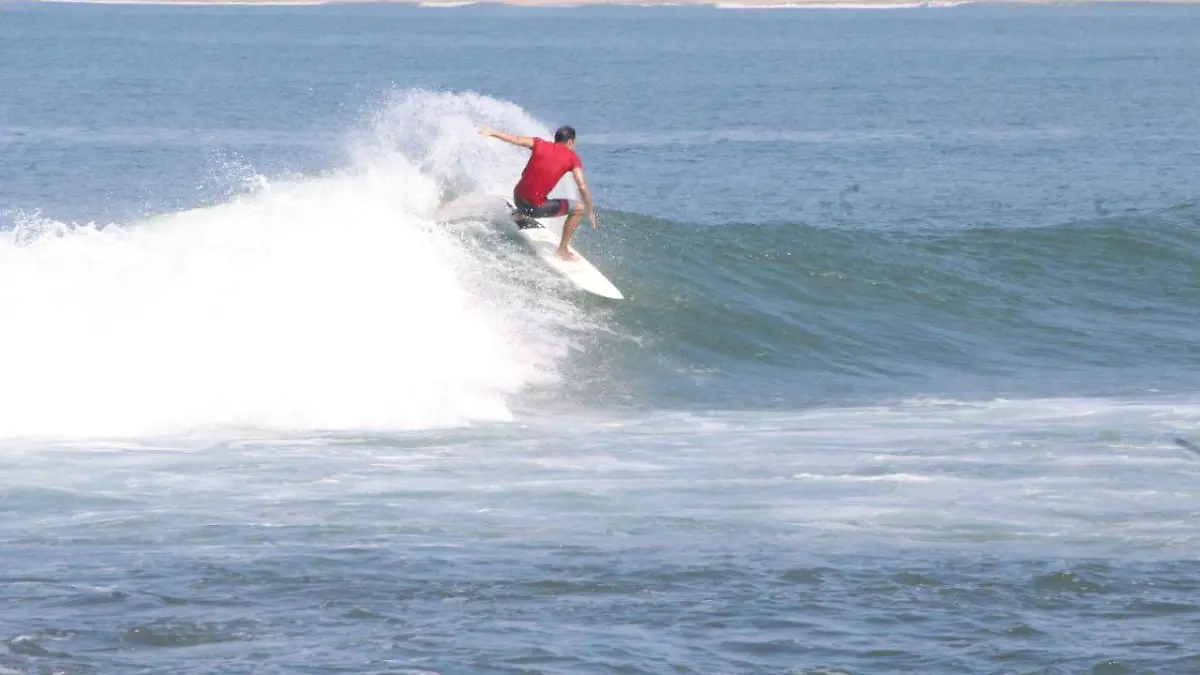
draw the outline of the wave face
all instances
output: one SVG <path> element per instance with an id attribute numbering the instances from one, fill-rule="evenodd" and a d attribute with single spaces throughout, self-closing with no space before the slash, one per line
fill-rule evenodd
<path id="1" fill-rule="evenodd" d="M 916 396 L 1015 397 L 1195 392 L 1188 375 L 1200 367 L 1200 208 L 1197 204 L 1041 226 L 938 228 L 684 223 L 618 211 L 602 212 L 603 229 L 582 231 L 580 248 L 628 294 L 626 303 L 600 303 L 574 292 L 530 257 L 483 195 L 507 193 L 523 165 L 524 151 L 478 137 L 482 122 L 529 135 L 550 130 L 511 103 L 474 95 L 407 91 L 386 100 L 344 142 L 343 168 L 317 176 L 272 180 L 254 176 L 255 187 L 217 205 L 97 228 L 25 217 L 0 243 L 0 348 L 5 370 L 0 382 L 0 435 L 143 435 L 220 428 L 323 429 L 420 429 L 511 419 L 516 411 L 604 407 L 746 409 L 805 407 L 833 402 L 857 404 Z"/>
<path id="2" fill-rule="evenodd" d="M 1163 210 L 1036 227 L 971 227 L 959 229 L 899 230 L 751 224 L 698 227 L 626 214 L 614 217 L 623 234 L 611 246 L 622 253 L 610 262 L 635 288 L 620 320 L 637 345 L 614 355 L 613 362 L 634 359 L 629 373 L 664 367 L 678 374 L 676 394 L 693 387 L 710 403 L 737 407 L 819 400 L 838 395 L 876 394 L 1063 395 L 1125 392 L 1161 388 L 1195 391 L 1189 377 L 1200 365 L 1200 206 L 1191 202 Z"/>
<path id="3" fill-rule="evenodd" d="M 516 106 L 477 96 L 406 92 L 387 102 L 347 143 L 347 168 L 316 177 L 268 182 L 224 203 L 131 223 L 79 226 L 25 217 L 0 243 L 0 344 L 4 376 L 0 378 L 0 435 L 112 435 L 169 433 L 208 428 L 421 428 L 509 418 L 508 399 L 518 391 L 555 382 L 576 328 L 585 325 L 577 309 L 544 290 L 515 246 L 495 239 L 477 220 L 440 223 L 433 212 L 447 196 L 476 193 L 512 183 L 521 166 L 516 151 L 479 138 L 474 128 L 483 122 L 523 132 L 547 132 Z"/>

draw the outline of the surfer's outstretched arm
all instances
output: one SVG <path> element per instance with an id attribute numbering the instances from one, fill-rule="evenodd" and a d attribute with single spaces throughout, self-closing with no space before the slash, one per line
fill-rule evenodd
<path id="1" fill-rule="evenodd" d="M 502 131 L 494 130 L 484 125 L 480 130 L 481 135 L 488 137 L 495 138 L 519 146 L 532 149 L 534 145 L 534 139 L 530 137 L 515 136 Z"/>

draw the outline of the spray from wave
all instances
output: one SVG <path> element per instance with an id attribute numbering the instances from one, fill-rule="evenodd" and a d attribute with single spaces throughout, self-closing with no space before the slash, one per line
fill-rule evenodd
<path id="1" fill-rule="evenodd" d="M 423 428 L 509 418 L 509 397 L 528 388 L 551 385 L 583 319 L 573 306 L 537 289 L 536 273 L 515 247 L 499 245 L 480 221 L 448 224 L 435 217 L 446 198 L 504 190 L 520 169 L 520 158 L 509 149 L 483 142 L 474 131 L 481 122 L 538 134 L 547 130 L 516 106 L 479 96 L 417 92 L 397 95 L 349 140 L 346 167 L 315 178 L 268 182 L 216 206 L 96 229 L 28 218 L 0 242 L 0 355 L 4 364 L 0 387 L 0 435 L 137 435 L 232 427 L 299 429 Z"/>

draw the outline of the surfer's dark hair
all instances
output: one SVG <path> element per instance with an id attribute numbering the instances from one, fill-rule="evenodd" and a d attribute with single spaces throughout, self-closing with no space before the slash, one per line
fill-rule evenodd
<path id="1" fill-rule="evenodd" d="M 570 126 L 562 126 L 555 131 L 555 143 L 565 143 L 574 140 L 576 136 L 576 133 L 574 128 Z"/>

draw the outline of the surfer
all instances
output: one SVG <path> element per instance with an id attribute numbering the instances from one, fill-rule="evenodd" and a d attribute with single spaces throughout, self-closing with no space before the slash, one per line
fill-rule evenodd
<path id="1" fill-rule="evenodd" d="M 526 217 L 545 218 L 568 216 L 564 224 L 557 253 L 561 258 L 571 261 L 578 260 L 578 256 L 569 250 L 571 238 L 585 212 L 593 228 L 597 226 L 591 194 L 584 179 L 582 163 L 574 151 L 576 132 L 571 126 L 564 126 L 555 131 L 554 143 L 539 138 L 516 136 L 484 126 L 480 131 L 482 135 L 530 149 L 532 153 L 514 190 L 514 203 L 518 210 L 518 223 Z M 548 199 L 547 195 L 568 171 L 572 174 L 584 204 L 568 199 Z"/>

